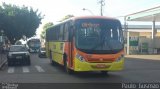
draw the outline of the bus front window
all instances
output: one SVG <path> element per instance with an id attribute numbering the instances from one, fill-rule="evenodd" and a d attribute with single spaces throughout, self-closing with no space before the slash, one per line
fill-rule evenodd
<path id="1" fill-rule="evenodd" d="M 110 20 L 102 19 L 84 19 L 86 20 L 81 20 L 77 21 L 76 34 L 76 47 L 81 50 L 88 53 L 115 53 L 123 49 L 123 40 L 122 29 L 119 21 L 115 20 L 108 19 Z"/>

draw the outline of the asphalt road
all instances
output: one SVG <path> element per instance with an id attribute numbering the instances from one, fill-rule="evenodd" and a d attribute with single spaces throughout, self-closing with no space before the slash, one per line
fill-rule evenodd
<path id="1" fill-rule="evenodd" d="M 19 65 L 11 67 L 5 66 L 4 67 L 1 71 L 0 69 L 0 83 L 4 82 L 29 83 L 142 83 L 146 82 L 151 83 L 160 82 L 160 60 L 150 60 L 140 59 L 134 58 L 136 59 L 130 58 L 126 58 L 125 63 L 125 68 L 123 71 L 113 72 L 109 72 L 108 75 L 103 75 L 99 72 L 88 72 L 78 73 L 71 75 L 68 74 L 63 71 L 63 67 L 56 65 L 52 66 L 49 62 L 49 59 L 45 58 L 40 58 L 36 55 L 38 54 L 32 54 L 31 57 L 31 65 L 29 66 L 23 66 Z"/>

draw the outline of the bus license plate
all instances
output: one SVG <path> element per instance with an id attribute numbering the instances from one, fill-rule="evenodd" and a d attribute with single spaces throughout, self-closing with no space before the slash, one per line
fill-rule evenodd
<path id="1" fill-rule="evenodd" d="M 108 67 L 104 64 L 97 64 L 96 67 L 99 68 L 105 68 Z"/>

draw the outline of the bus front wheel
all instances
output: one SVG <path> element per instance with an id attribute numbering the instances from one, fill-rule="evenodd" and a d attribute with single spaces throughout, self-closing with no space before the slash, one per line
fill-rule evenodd
<path id="1" fill-rule="evenodd" d="M 65 72 L 67 72 L 69 74 L 73 74 L 73 71 L 72 70 L 68 68 L 68 64 L 66 58 L 64 58 L 64 68 Z"/>

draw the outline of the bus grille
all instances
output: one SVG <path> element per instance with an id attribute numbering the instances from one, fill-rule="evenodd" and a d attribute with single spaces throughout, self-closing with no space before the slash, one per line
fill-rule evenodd
<path id="1" fill-rule="evenodd" d="M 114 58 L 110 59 L 105 59 L 101 58 L 97 59 L 91 58 L 93 59 L 88 59 L 87 62 L 94 63 L 112 63 L 114 60 Z"/>

